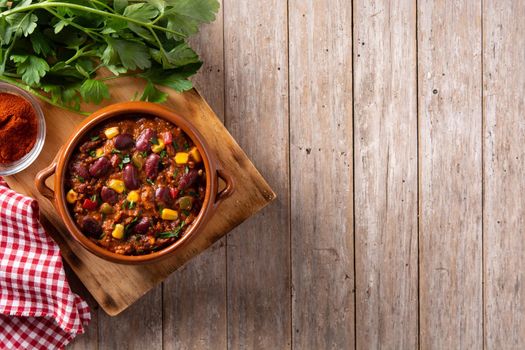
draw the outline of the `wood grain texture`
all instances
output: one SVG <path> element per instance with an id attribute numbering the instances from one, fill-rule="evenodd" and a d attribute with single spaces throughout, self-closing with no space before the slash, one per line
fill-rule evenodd
<path id="1" fill-rule="evenodd" d="M 166 280 L 163 287 L 163 339 L 164 349 L 226 349 L 227 343 L 226 294 L 226 237 L 223 237 L 205 252 L 193 259 Z M 223 122 L 224 105 L 223 16 L 222 7 L 214 23 L 202 27 L 199 34 L 192 38 L 191 44 L 199 54 L 204 63 L 197 76 L 193 79 L 196 86 L 218 116 Z"/>
<path id="2" fill-rule="evenodd" d="M 162 339 L 162 290 L 160 285 L 158 285 L 117 317 L 112 317 L 106 314 L 103 310 L 99 309 L 98 321 L 99 345 L 99 349 L 140 349 L 157 350 L 162 349 L 163 344 Z M 116 274 L 114 278 L 119 278 Z"/>
<path id="3" fill-rule="evenodd" d="M 289 2 L 290 74 L 291 196 L 292 292 L 292 329 L 294 349 L 354 349 L 354 266 L 352 184 L 352 14 L 351 3 L 347 1 L 317 1 L 313 2 L 294 0 Z M 326 16 L 327 7 L 331 12 L 332 16 Z"/>
<path id="4" fill-rule="evenodd" d="M 91 311 L 91 320 L 88 326 L 84 328 L 84 334 L 80 335 L 73 339 L 71 343 L 66 346 L 67 350 L 93 350 L 98 349 L 98 314 L 99 306 L 68 265 L 66 263 L 64 266 L 66 273 L 67 279 L 73 292 L 77 294 L 87 302 Z"/>
<path id="5" fill-rule="evenodd" d="M 290 347 L 291 338 L 290 287 L 289 177 L 288 100 L 287 9 L 285 0 L 262 1 L 226 0 L 224 4 L 225 22 L 226 111 L 225 116 L 228 129 L 259 168 L 278 195 L 277 201 L 252 220 L 241 226 L 228 236 L 227 252 L 228 334 L 228 347 L 232 349 L 281 349 Z"/>
<path id="6" fill-rule="evenodd" d="M 418 280 L 417 163 L 417 108 L 416 1 L 359 0 L 354 2 L 354 81 L 355 203 L 356 305 L 357 349 L 416 349 L 418 345 Z"/>
<path id="7" fill-rule="evenodd" d="M 24 172 L 6 178 L 7 182 L 16 190 L 30 195 L 39 200 L 41 211 L 56 229 L 49 232 L 61 247 L 62 255 L 103 309 L 110 315 L 116 315 L 133 303 L 190 259 L 207 248 L 229 231 L 273 200 L 275 195 L 247 157 L 206 103 L 195 90 L 182 94 L 166 90 L 171 95 L 166 105 L 181 115 L 193 121 L 201 133 L 207 140 L 225 169 L 232 169 L 231 173 L 236 183 L 236 191 L 221 204 L 220 208 L 207 224 L 202 233 L 181 249 L 177 255 L 156 263 L 140 266 L 120 265 L 108 262 L 91 254 L 84 249 L 69 236 L 51 203 L 37 192 L 33 182 L 36 173 L 51 163 L 53 157 L 82 117 L 44 104 L 45 112 L 49 137 L 39 158 Z M 143 87 L 145 83 L 129 78 L 124 78 L 112 83 L 112 93 L 113 101 L 121 101 L 128 100 L 134 90 Z"/>
<path id="8" fill-rule="evenodd" d="M 115 319 L 96 311 L 86 334 L 77 338 L 69 349 L 147 348 L 184 349 L 522 349 L 525 336 L 525 244 L 524 240 L 525 192 L 525 124 L 523 120 L 525 85 L 525 4 L 519 1 L 385 0 L 250 1 L 223 0 L 220 18 L 191 40 L 206 63 L 195 82 L 218 115 L 217 119 L 195 93 L 171 95 L 169 105 L 181 112 L 188 107 L 199 119 L 228 167 L 235 169 L 244 194 L 225 203 L 227 213 L 216 218 L 211 231 L 178 261 L 146 268 L 106 267 L 107 263 L 86 253 L 65 236 L 50 204 L 35 193 L 32 183 L 35 172 L 49 163 L 63 141 L 81 118 L 46 106 L 49 136 L 41 157 L 27 172 L 7 179 L 14 189 L 39 197 L 42 212 L 50 221 L 44 225 L 60 244 L 67 261 L 103 307 L 116 314 L 205 247 L 212 246 L 166 280 L 163 291 L 157 288 Z M 235 141 L 222 142 L 223 122 L 279 194 L 278 201 L 225 238 L 219 237 L 273 199 L 273 194 Z M 138 282 L 122 288 L 114 282 L 116 274 Z M 131 97 L 129 89 L 114 89 L 115 101 Z M 112 285 L 108 294 L 102 286 Z M 136 84 L 130 79 L 119 84 Z"/>
<path id="9" fill-rule="evenodd" d="M 469 1 L 418 1 L 419 150 L 420 210 L 419 243 L 420 267 L 420 344 L 422 349 L 482 349 L 482 218 L 481 61 L 481 2 Z"/>
<path id="10" fill-rule="evenodd" d="M 525 242 L 524 238 L 525 212 L 525 175 L 525 126 L 524 119 L 525 101 L 523 97 L 525 93 L 525 3 L 520 1 L 508 1 L 484 1 L 483 23 L 484 101 L 484 268 L 485 284 L 485 344 L 487 349 L 523 349 L 525 335 Z"/>

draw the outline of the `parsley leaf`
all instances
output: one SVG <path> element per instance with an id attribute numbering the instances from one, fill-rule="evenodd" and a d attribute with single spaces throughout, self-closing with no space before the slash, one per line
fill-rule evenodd
<path id="1" fill-rule="evenodd" d="M 124 154 L 118 166 L 122 170 L 125 164 L 127 164 L 131 162 L 131 159 L 129 154 Z"/>
<path id="2" fill-rule="evenodd" d="M 81 85 L 80 89 L 80 93 L 83 98 L 86 102 L 92 102 L 98 104 L 104 99 L 109 99 L 110 97 L 108 86 L 106 84 L 99 80 L 88 79 Z"/>
<path id="3" fill-rule="evenodd" d="M 79 112 L 83 102 L 98 104 L 110 97 L 110 88 L 104 80 L 131 76 L 146 80 L 146 86 L 140 95 L 139 91 L 131 92 L 143 100 L 161 103 L 167 100 L 168 95 L 157 86 L 166 86 L 179 92 L 191 89 L 193 85 L 189 78 L 196 73 L 202 64 L 194 50 L 188 44 L 190 35 L 197 32 L 199 25 L 213 21 L 219 8 L 219 0 L 160 0 L 142 1 L 138 0 L 88 1 L 0 0 L 0 76 L 3 80 L 17 84 L 56 106 Z M 98 73 L 101 68 L 105 72 L 103 79 Z"/>
<path id="4" fill-rule="evenodd" d="M 179 227 L 172 231 L 170 231 L 159 233 L 157 235 L 158 238 L 169 238 L 176 237 L 178 238 L 182 229 L 184 228 L 185 224 L 184 220 L 180 225 Z"/>
<path id="5" fill-rule="evenodd" d="M 54 55 L 54 51 L 51 46 L 52 44 L 48 38 L 43 33 L 39 31 L 35 31 L 30 37 L 31 44 L 33 49 L 37 54 L 41 54 L 44 56 Z"/>
<path id="6" fill-rule="evenodd" d="M 219 6 L 218 2 L 214 0 L 179 0 L 169 2 L 173 6 L 164 12 L 164 15 L 168 20 L 167 28 L 174 29 L 181 31 L 187 35 L 195 34 L 198 30 L 198 26 L 203 23 L 207 23 L 213 21 Z M 168 38 L 174 35 L 168 34 Z"/>
<path id="7" fill-rule="evenodd" d="M 140 75 L 140 76 L 150 80 L 154 83 L 157 84 L 169 87 L 179 92 L 190 90 L 193 86 L 191 82 L 187 79 L 196 73 L 200 67 L 201 63 L 193 64 L 187 66 L 182 69 L 173 69 L 169 70 L 157 69 L 153 68 L 146 72 Z"/>
<path id="8" fill-rule="evenodd" d="M 18 64 L 17 70 L 17 74 L 21 75 L 22 80 L 31 86 L 37 85 L 40 83 L 40 79 L 48 72 L 50 68 L 47 62 L 43 59 L 39 57 L 31 55 L 11 55 L 11 60 Z"/>
<path id="9" fill-rule="evenodd" d="M 151 67 L 150 55 L 147 48 L 143 43 L 125 40 L 115 39 L 108 39 L 108 47 L 112 45 L 112 47 L 118 55 L 123 66 L 130 70 L 134 70 L 138 68 L 143 69 Z"/>
<path id="10" fill-rule="evenodd" d="M 147 101 L 151 102 L 162 103 L 166 101 L 168 96 L 167 94 L 159 90 L 154 86 L 152 82 L 148 80 L 148 82 L 140 99 L 142 101 Z"/>
<path id="11" fill-rule="evenodd" d="M 160 13 L 155 7 L 150 4 L 146 3 L 136 3 L 138 4 L 133 4 L 126 7 L 123 14 L 124 16 L 142 21 L 146 22 L 146 21 L 156 17 Z"/>
<path id="12" fill-rule="evenodd" d="M 7 16 L 6 20 L 11 26 L 11 30 L 13 33 L 22 34 L 26 37 L 34 32 L 37 26 L 38 17 L 30 11 L 26 13 L 17 13 Z"/>

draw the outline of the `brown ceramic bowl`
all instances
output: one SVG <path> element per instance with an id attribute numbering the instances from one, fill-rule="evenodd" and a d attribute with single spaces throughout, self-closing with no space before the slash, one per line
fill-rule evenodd
<path id="1" fill-rule="evenodd" d="M 38 173 L 35 180 L 36 186 L 40 193 L 52 201 L 72 237 L 85 248 L 100 257 L 116 263 L 131 264 L 139 264 L 150 263 L 177 254 L 178 250 L 201 232 L 206 223 L 217 209 L 220 203 L 232 193 L 234 189 L 233 179 L 221 167 L 205 140 L 190 121 L 176 114 L 170 110 L 157 104 L 145 102 L 127 102 L 111 105 L 94 113 L 78 126 L 77 130 L 72 134 L 65 144 L 59 151 L 53 163 Z M 77 147 L 80 140 L 95 127 L 109 119 L 132 116 L 134 115 L 142 115 L 162 118 L 180 127 L 194 142 L 202 156 L 207 175 L 205 199 L 199 214 L 191 226 L 179 240 L 159 251 L 144 255 L 131 256 L 114 253 L 99 246 L 86 237 L 79 229 L 71 216 L 66 203 L 64 184 L 64 179 L 70 157 Z M 54 191 L 45 185 L 45 179 L 55 174 Z M 219 192 L 219 177 L 227 184 L 224 189 Z"/>

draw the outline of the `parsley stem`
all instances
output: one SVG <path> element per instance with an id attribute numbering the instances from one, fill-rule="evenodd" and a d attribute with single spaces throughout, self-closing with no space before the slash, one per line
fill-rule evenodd
<path id="1" fill-rule="evenodd" d="M 130 77 L 134 77 L 140 75 L 137 73 L 124 73 L 126 74 L 114 75 L 98 79 L 98 80 L 103 81 L 116 79 L 121 78 Z"/>
<path id="2" fill-rule="evenodd" d="M 96 40 L 94 36 L 95 35 L 96 35 L 103 38 L 103 36 L 102 35 L 82 26 L 79 25 L 68 19 L 67 19 L 51 9 L 44 9 L 56 17 L 72 26 L 73 27 L 78 29 L 81 31 L 85 32 L 91 39 Z"/>
<path id="3" fill-rule="evenodd" d="M 18 38 L 15 32 L 15 36 L 12 39 L 12 41 L 3 54 L 4 54 L 4 57 L 1 64 L 0 69 L 0 73 L 2 74 L 4 73 L 6 64 L 8 59 L 9 59 L 10 53 L 15 43 Z"/>
<path id="4" fill-rule="evenodd" d="M 161 42 L 154 29 L 150 28 L 149 29 L 153 36 L 156 42 L 159 46 L 159 49 L 163 55 L 163 56 L 167 58 L 167 56 L 164 48 Z"/>
<path id="5" fill-rule="evenodd" d="M 72 112 L 78 113 L 84 115 L 89 115 L 89 113 L 79 111 L 62 104 L 57 103 L 33 89 L 29 86 L 21 83 L 13 79 L 0 75 L 0 80 L 1 80 L 16 86 L 36 96 L 42 100 L 54 106 L 68 110 Z"/>
<path id="6" fill-rule="evenodd" d="M 3 75 L 10 77 L 16 78 L 19 79 L 22 77 L 20 75 L 15 73 L 3 72 Z"/>
<path id="7" fill-rule="evenodd" d="M 94 44 L 88 44 L 84 47 L 83 47 L 76 52 L 71 58 L 66 61 L 65 60 L 65 64 L 69 64 L 71 63 L 78 58 L 85 55 L 90 53 L 94 51 L 89 52 L 91 51 L 85 52 L 84 50 L 89 47 L 93 45 Z"/>
<path id="8" fill-rule="evenodd" d="M 111 7 L 104 3 L 100 1 L 96 0 L 89 0 L 89 2 L 93 4 L 97 4 L 107 9 L 107 10 L 113 12 L 111 13 L 115 13 L 115 11 Z"/>
<path id="9" fill-rule="evenodd" d="M 70 8 L 78 10 L 92 13 L 107 17 L 110 17 L 122 20 L 146 27 L 155 29 L 177 35 L 183 37 L 187 37 L 186 35 L 180 32 L 170 29 L 159 26 L 151 23 L 145 22 L 129 17 L 124 16 L 119 14 L 111 13 L 101 10 L 85 6 L 72 3 L 58 2 L 49 2 L 45 2 L 32 4 L 24 7 L 18 7 L 5 11 L 0 14 L 0 17 L 6 17 L 12 14 L 37 9 L 44 9 L 56 7 L 61 7 Z"/>

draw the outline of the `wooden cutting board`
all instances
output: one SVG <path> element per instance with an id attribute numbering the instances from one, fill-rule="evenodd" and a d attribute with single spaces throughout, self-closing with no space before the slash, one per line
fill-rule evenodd
<path id="1" fill-rule="evenodd" d="M 34 185 L 34 177 L 42 169 L 51 163 L 57 152 L 84 116 L 63 110 L 44 103 L 43 107 L 47 125 L 47 133 L 45 145 L 38 159 L 29 168 L 16 175 L 5 178 L 8 184 L 15 190 L 37 199 L 41 209 L 42 223 L 48 232 L 60 246 L 64 258 L 103 309 L 110 315 L 117 315 L 193 257 L 203 251 L 228 232 L 275 199 L 275 194 L 203 98 L 194 90 L 181 94 L 165 89 L 169 96 L 166 106 L 192 121 L 206 139 L 224 168 L 233 176 L 236 186 L 235 192 L 221 204 L 220 208 L 209 222 L 202 233 L 179 251 L 178 255 L 153 264 L 141 266 L 131 266 L 112 263 L 97 257 L 87 251 L 71 238 L 52 204 L 38 193 Z M 131 100 L 143 86 L 143 82 L 130 78 L 114 80 L 111 85 L 112 103 Z M 53 187 L 53 177 L 47 180 L 48 186 Z"/>

